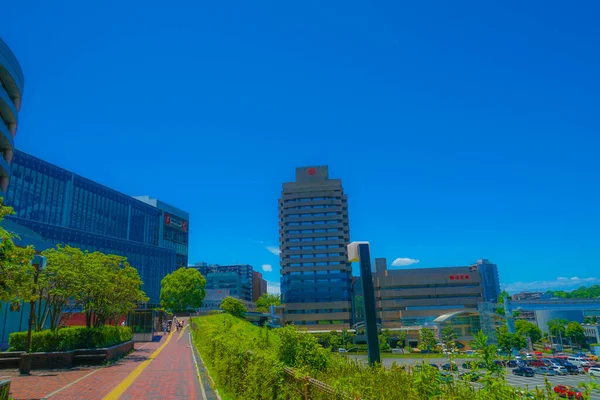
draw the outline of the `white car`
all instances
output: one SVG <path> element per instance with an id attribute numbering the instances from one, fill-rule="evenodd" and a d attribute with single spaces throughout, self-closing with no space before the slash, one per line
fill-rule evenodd
<path id="1" fill-rule="evenodd" d="M 554 366 L 550 368 L 558 375 L 568 375 L 568 373 L 567 369 L 563 366 Z"/>
<path id="2" fill-rule="evenodd" d="M 338 351 L 340 353 L 347 353 L 347 349 L 343 348 L 339 348 Z"/>
<path id="3" fill-rule="evenodd" d="M 588 374 L 591 376 L 600 376 L 600 367 L 592 367 L 588 369 Z"/>
<path id="4" fill-rule="evenodd" d="M 532 359 L 534 358 L 533 354 L 529 353 L 526 353 L 526 359 Z"/>
<path id="5" fill-rule="evenodd" d="M 399 348 L 395 348 L 393 349 L 392 350 L 392 354 L 402 354 L 404 353 L 404 349 Z"/>

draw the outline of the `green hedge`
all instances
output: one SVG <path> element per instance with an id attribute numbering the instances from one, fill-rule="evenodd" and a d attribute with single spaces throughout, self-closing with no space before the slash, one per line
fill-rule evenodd
<path id="1" fill-rule="evenodd" d="M 118 344 L 132 340 L 132 333 L 131 328 L 119 326 L 105 326 L 101 328 L 88 328 L 81 326 L 68 327 L 61 328 L 55 331 L 45 330 L 37 332 L 32 332 L 32 352 L 42 352 L 65 351 L 79 349 L 88 349 L 109 347 Z M 11 351 L 26 351 L 27 332 L 16 332 L 9 335 L 9 343 Z"/>

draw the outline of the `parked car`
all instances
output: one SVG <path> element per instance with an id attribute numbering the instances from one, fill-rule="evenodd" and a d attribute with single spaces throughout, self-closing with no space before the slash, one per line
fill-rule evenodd
<path id="1" fill-rule="evenodd" d="M 454 371 L 452 372 L 458 371 L 458 366 L 457 364 L 453 362 L 452 364 L 447 363 L 447 364 L 442 365 L 442 370 L 447 371 Z"/>
<path id="2" fill-rule="evenodd" d="M 517 365 L 517 361 L 513 360 L 509 360 L 507 363 L 507 367 L 511 368 L 515 368 L 519 365 Z"/>
<path id="3" fill-rule="evenodd" d="M 339 348 L 338 351 L 340 353 L 347 353 L 347 349 L 343 348 Z"/>
<path id="4" fill-rule="evenodd" d="M 534 372 L 539 375 L 550 376 L 555 376 L 556 374 L 553 370 L 547 367 L 539 367 L 534 369 Z"/>
<path id="5" fill-rule="evenodd" d="M 555 373 L 557 375 L 561 375 L 561 376 L 570 374 L 569 373 L 565 366 L 553 366 L 555 367 L 550 367 Z"/>
<path id="6" fill-rule="evenodd" d="M 438 370 L 439 370 L 439 366 L 435 364 L 429 364 L 430 366 Z"/>
<path id="7" fill-rule="evenodd" d="M 558 385 L 554 387 L 554 392 L 558 394 L 559 395 L 557 396 L 564 397 L 571 399 L 583 399 L 583 393 L 579 390 L 578 389 L 571 386 L 565 385 Z"/>
<path id="8" fill-rule="evenodd" d="M 475 350 L 467 350 L 463 353 L 466 355 L 474 355 L 476 353 Z"/>
<path id="9" fill-rule="evenodd" d="M 451 383 L 454 381 L 454 377 L 451 373 L 447 373 L 441 372 L 439 375 L 439 380 L 443 383 Z"/>
<path id="10" fill-rule="evenodd" d="M 404 349 L 400 348 L 395 348 L 393 349 L 392 350 L 392 354 L 402 354 L 404 353 Z"/>
<path id="11" fill-rule="evenodd" d="M 540 360 L 534 359 L 530 359 L 532 360 L 527 360 L 527 364 L 532 367 L 545 367 L 547 366 L 545 362 Z"/>
<path id="12" fill-rule="evenodd" d="M 572 375 L 576 375 L 579 374 L 579 368 L 565 360 L 559 359 L 556 360 L 562 365 L 562 366 L 566 368 L 568 373 Z"/>
<path id="13" fill-rule="evenodd" d="M 459 375 L 460 379 L 472 382 L 474 382 L 478 381 L 481 377 L 480 375 L 474 372 L 467 372 Z"/>
<path id="14" fill-rule="evenodd" d="M 592 367 L 588 369 L 588 374 L 591 376 L 600 376 L 600 367 Z"/>
<path id="15" fill-rule="evenodd" d="M 516 375 L 528 377 L 534 377 L 535 373 L 533 369 L 529 367 L 518 367 L 512 370 L 512 375 Z"/>
<path id="16" fill-rule="evenodd" d="M 473 361 L 469 361 L 471 362 L 465 362 L 462 364 L 462 368 L 465 369 L 484 368 L 485 368 L 485 363 Z"/>
<path id="17" fill-rule="evenodd" d="M 525 356 L 525 358 L 531 360 L 529 359 L 534 359 L 534 355 L 530 353 L 526 353 Z"/>

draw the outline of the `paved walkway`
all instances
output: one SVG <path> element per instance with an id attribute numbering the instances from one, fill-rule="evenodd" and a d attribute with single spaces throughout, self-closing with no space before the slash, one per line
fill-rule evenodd
<path id="1" fill-rule="evenodd" d="M 168 335 L 163 336 L 159 342 L 142 343 L 136 344 L 136 351 L 112 365 L 84 370 L 56 371 L 50 372 L 34 371 L 35 376 L 12 376 L 11 390 L 15 400 L 36 399 L 67 400 L 134 399 L 196 399 L 207 400 L 205 393 L 205 386 L 199 382 L 197 363 L 191 345 L 191 337 L 186 322 L 184 331 L 175 331 Z M 210 388 L 206 388 L 209 392 L 209 398 L 212 398 Z"/>

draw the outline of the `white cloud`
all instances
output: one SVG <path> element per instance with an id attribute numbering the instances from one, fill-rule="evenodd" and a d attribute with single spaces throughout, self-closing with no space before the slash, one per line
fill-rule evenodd
<path id="1" fill-rule="evenodd" d="M 279 247 L 273 246 L 268 246 L 267 245 L 266 250 L 275 255 L 280 255 L 281 251 L 280 251 Z"/>
<path id="2" fill-rule="evenodd" d="M 279 282 L 267 281 L 267 292 L 270 294 L 280 294 L 280 284 Z"/>
<path id="3" fill-rule="evenodd" d="M 407 266 L 418 263 L 421 261 L 417 259 L 407 258 L 396 258 L 392 263 L 391 265 L 395 267 L 403 266 Z"/>
<path id="4" fill-rule="evenodd" d="M 261 267 L 264 272 L 272 272 L 273 268 L 272 270 L 272 265 L 268 264 L 263 264 Z"/>
<path id="5" fill-rule="evenodd" d="M 510 293 L 516 293 L 526 291 L 541 291 L 543 292 L 549 290 L 570 290 L 578 288 L 578 287 L 595 283 L 600 283 L 600 279 L 592 277 L 588 278 L 583 278 L 575 277 L 569 278 L 563 277 L 559 277 L 554 280 L 523 282 L 515 282 L 506 284 L 502 284 L 502 289 L 506 290 Z"/>

